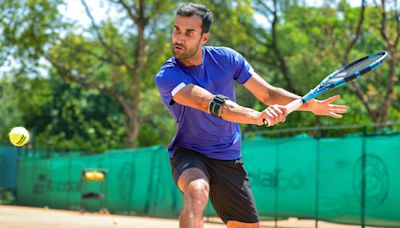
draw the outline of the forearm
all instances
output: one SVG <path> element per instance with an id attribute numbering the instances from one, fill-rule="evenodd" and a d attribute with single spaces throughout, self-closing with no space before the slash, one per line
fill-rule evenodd
<path id="1" fill-rule="evenodd" d="M 211 114 L 209 109 L 210 103 L 215 96 L 206 90 L 193 84 L 189 84 L 183 88 L 173 97 L 174 101 L 182 105 L 193 108 Z M 222 106 L 221 115 L 220 117 L 225 120 L 232 122 L 240 123 L 253 124 L 257 124 L 257 119 L 260 115 L 260 112 L 254 110 L 246 107 L 241 106 L 234 102 L 230 100 L 226 100 Z"/>
<path id="2" fill-rule="evenodd" d="M 301 98 L 297 95 L 280 88 L 275 87 L 266 82 L 262 77 L 255 73 L 244 85 L 246 89 L 250 91 L 256 98 L 268 106 L 276 104 L 279 105 L 286 105 L 292 101 Z M 311 105 L 308 103 L 299 108 L 301 110 L 308 111 L 312 111 Z"/>
<path id="3" fill-rule="evenodd" d="M 301 98 L 301 97 L 293 93 L 287 91 L 281 88 L 279 88 L 273 87 L 275 88 L 269 90 L 269 94 L 268 98 L 264 103 L 268 105 L 277 104 L 282 105 L 286 105 L 291 102 L 297 99 Z M 297 110 L 306 111 L 312 111 L 312 102 L 308 102 L 304 104 Z"/>
<path id="4" fill-rule="evenodd" d="M 260 112 L 257 111 L 250 108 L 244 107 L 230 100 L 226 100 L 222 108 L 221 117 L 223 119 L 232 122 L 248 124 L 257 124 L 257 119 L 260 115 Z"/>

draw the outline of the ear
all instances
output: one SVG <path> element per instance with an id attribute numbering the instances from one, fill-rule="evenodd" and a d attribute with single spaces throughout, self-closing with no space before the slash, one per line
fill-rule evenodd
<path id="1" fill-rule="evenodd" d="M 209 39 L 210 37 L 210 32 L 206 32 L 208 33 L 204 33 L 202 36 L 202 42 L 201 40 L 203 46 Z"/>

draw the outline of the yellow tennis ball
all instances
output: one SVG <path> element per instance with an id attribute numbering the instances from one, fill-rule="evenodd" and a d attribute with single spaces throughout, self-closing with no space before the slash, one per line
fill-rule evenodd
<path id="1" fill-rule="evenodd" d="M 15 127 L 10 131 L 9 135 L 9 139 L 12 144 L 19 147 L 25 145 L 29 140 L 29 132 L 23 127 Z"/>

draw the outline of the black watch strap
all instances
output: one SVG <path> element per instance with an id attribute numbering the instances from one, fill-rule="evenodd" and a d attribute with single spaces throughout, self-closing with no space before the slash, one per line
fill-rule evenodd
<path id="1" fill-rule="evenodd" d="M 229 99 L 229 98 L 223 95 L 219 94 L 215 96 L 214 96 L 213 100 L 210 102 L 209 107 L 209 111 L 213 116 L 218 117 L 220 118 L 222 111 L 223 105 L 225 102 L 225 101 Z"/>

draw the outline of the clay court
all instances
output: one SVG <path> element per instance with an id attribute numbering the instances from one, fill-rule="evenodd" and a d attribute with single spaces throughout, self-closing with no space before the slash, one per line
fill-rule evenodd
<path id="1" fill-rule="evenodd" d="M 98 228 L 112 227 L 119 228 L 174 228 L 179 227 L 177 219 L 167 219 L 144 217 L 113 215 L 114 214 L 105 215 L 93 213 L 86 213 L 82 214 L 76 211 L 59 210 L 40 208 L 13 206 L 5 206 L 3 204 L 0 208 L 0 228 L 23 228 L 27 227 L 34 228 L 72 228 L 85 228 L 89 227 Z M 304 220 L 290 219 L 286 221 L 278 221 L 278 227 L 285 228 L 306 228 L 315 227 L 315 221 L 311 220 Z M 351 226 L 319 222 L 318 227 L 325 228 L 354 228 L 360 226 Z M 206 222 L 204 226 L 206 228 L 221 228 L 226 226 L 217 221 L 215 222 Z M 263 222 L 261 227 L 274 227 L 275 222 Z"/>

